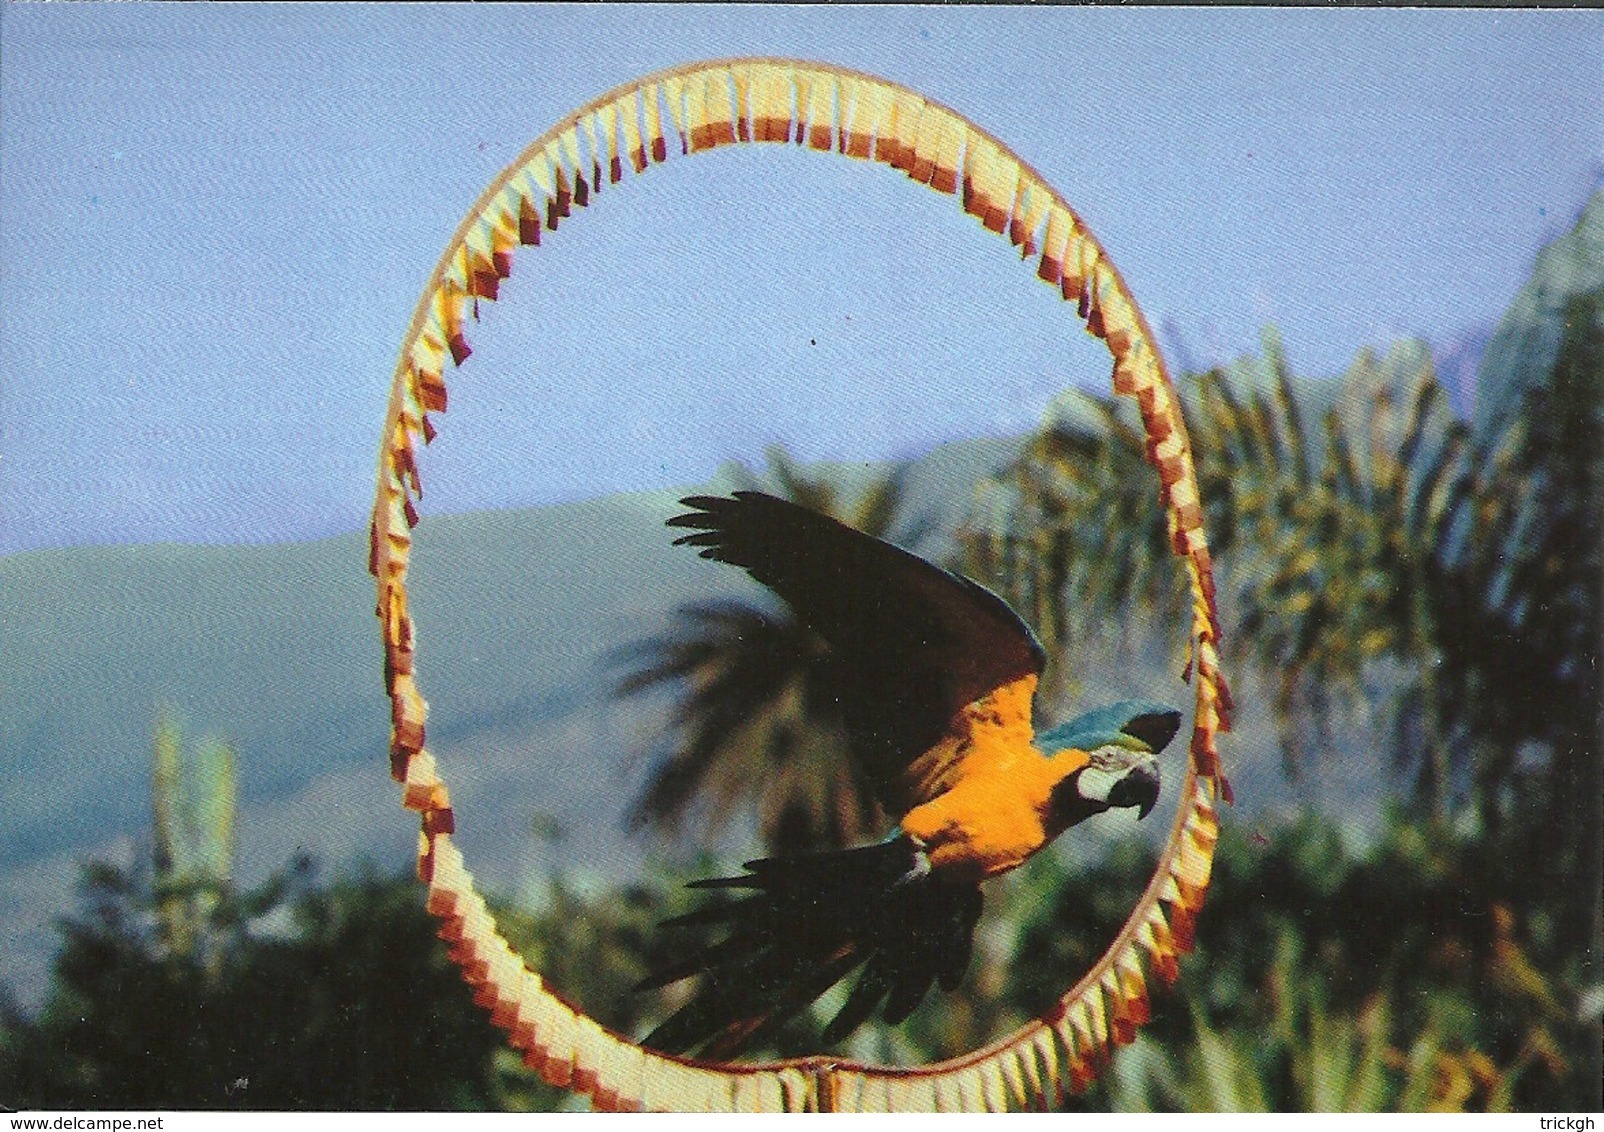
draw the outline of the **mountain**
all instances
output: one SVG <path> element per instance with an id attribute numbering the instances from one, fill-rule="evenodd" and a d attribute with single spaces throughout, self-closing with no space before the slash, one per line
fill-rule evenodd
<path id="1" fill-rule="evenodd" d="M 364 855 L 399 864 L 412 852 L 416 822 L 399 810 L 387 770 L 388 717 L 365 533 L 310 542 L 251 546 L 143 545 L 40 550 L 0 558 L 0 793 L 8 819 L 0 826 L 0 982 L 35 983 L 53 943 L 48 924 L 71 906 L 76 858 L 87 853 L 135 854 L 149 815 L 149 752 L 157 713 L 170 709 L 190 741 L 211 733 L 235 745 L 241 772 L 241 880 L 259 878 L 303 848 L 334 864 Z M 542 855 L 571 870 L 615 876 L 636 866 L 644 848 L 624 838 L 620 816 L 639 773 L 626 756 L 654 720 L 651 705 L 613 702 L 609 661 L 615 647 L 657 630 L 685 600 L 755 593 L 746 576 L 672 547 L 664 522 L 684 491 L 663 490 L 541 508 L 426 517 L 417 530 L 410 595 L 418 632 L 420 687 L 431 705 L 430 748 L 442 760 L 476 865 L 492 881 L 513 886 L 528 873 L 530 820 L 538 810 L 555 816 L 565 835 Z M 1018 442 L 982 440 L 944 446 L 913 462 L 908 473 L 910 522 L 926 531 L 917 549 L 940 555 L 978 480 L 1013 456 Z M 858 463 L 828 468 L 848 484 L 885 468 Z M 727 490 L 737 482 L 730 468 L 699 490 Z"/>

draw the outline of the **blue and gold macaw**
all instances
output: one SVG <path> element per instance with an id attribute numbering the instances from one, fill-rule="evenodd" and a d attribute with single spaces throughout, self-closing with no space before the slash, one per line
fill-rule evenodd
<path id="1" fill-rule="evenodd" d="M 1157 800 L 1160 778 L 1156 756 L 1176 734 L 1181 714 L 1163 705 L 1128 700 L 1036 734 L 1031 701 L 1046 657 L 1034 634 L 1001 598 L 978 584 L 807 508 L 755 491 L 726 497 L 690 496 L 668 525 L 692 530 L 675 542 L 699 548 L 702 557 L 739 566 L 782 598 L 827 645 L 825 682 L 859 768 L 898 825 L 883 842 L 848 850 L 751 861 L 742 876 L 697 881 L 692 887 L 748 891 L 743 899 L 710 904 L 668 924 L 727 924 L 728 938 L 653 973 L 641 990 L 701 975 L 697 993 L 645 1039 L 654 1048 L 724 1059 L 759 1041 L 861 965 L 863 972 L 821 1038 L 826 1045 L 846 1035 L 881 1007 L 888 1023 L 900 1023 L 936 983 L 951 991 L 963 976 L 982 905 L 981 882 L 1013 870 L 1076 823 L 1114 807 L 1135 807 L 1145 817 Z"/>

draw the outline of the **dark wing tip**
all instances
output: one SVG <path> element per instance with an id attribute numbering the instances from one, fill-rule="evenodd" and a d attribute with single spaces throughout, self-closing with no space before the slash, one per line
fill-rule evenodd
<path id="1" fill-rule="evenodd" d="M 711 529 L 699 529 L 690 534 L 680 536 L 675 539 L 673 545 L 708 546 L 716 546 L 722 539 L 721 531 Z"/>
<path id="2" fill-rule="evenodd" d="M 679 505 L 692 509 L 686 512 L 674 515 L 665 521 L 665 525 L 672 527 L 686 527 L 708 529 L 718 526 L 720 513 L 727 511 L 734 501 L 730 498 L 704 495 L 693 495 L 680 498 Z"/>
<path id="3" fill-rule="evenodd" d="M 743 876 L 703 878 L 686 883 L 685 887 L 691 889 L 751 888 L 755 889 L 763 887 L 761 879 L 755 876 L 747 875 Z"/>
<path id="4" fill-rule="evenodd" d="M 682 525 L 702 521 L 711 515 L 753 502 L 768 504 L 777 504 L 801 510 L 807 510 L 799 505 L 782 500 L 765 492 L 750 490 L 734 490 L 728 496 L 705 495 L 690 495 L 679 499 L 679 504 L 691 509 L 693 513 L 680 515 L 667 521 L 671 525 Z"/>
<path id="5" fill-rule="evenodd" d="M 684 506 L 698 510 L 706 511 L 714 509 L 729 502 L 728 497 L 707 495 L 689 495 L 680 499 L 679 503 Z"/>

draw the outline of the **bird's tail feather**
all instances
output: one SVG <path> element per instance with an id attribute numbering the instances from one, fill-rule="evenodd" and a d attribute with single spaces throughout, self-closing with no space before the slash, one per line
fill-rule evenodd
<path id="1" fill-rule="evenodd" d="M 918 1005 L 933 982 L 951 990 L 962 978 L 982 900 L 978 885 L 953 883 L 928 872 L 913 841 L 901 836 L 887 842 L 844 851 L 748 861 L 745 875 L 694 882 L 695 888 L 748 890 L 744 896 L 710 904 L 672 920 L 669 925 L 728 924 L 728 936 L 653 973 L 637 989 L 647 990 L 699 974 L 702 980 L 693 998 L 646 1037 L 646 1044 L 670 1053 L 699 1052 L 710 1059 L 726 1059 L 766 1038 L 860 965 L 862 974 L 820 1039 L 827 1046 L 846 1036 L 884 1004 L 883 1015 L 892 1025 L 901 1021 Z"/>

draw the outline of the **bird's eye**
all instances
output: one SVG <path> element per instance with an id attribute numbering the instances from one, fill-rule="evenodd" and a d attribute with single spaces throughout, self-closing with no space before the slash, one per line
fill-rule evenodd
<path id="1" fill-rule="evenodd" d="M 1105 744 L 1094 749 L 1088 753 L 1089 760 L 1094 765 L 1105 768 L 1119 766 L 1123 766 L 1129 759 L 1130 751 L 1115 744 Z"/>

